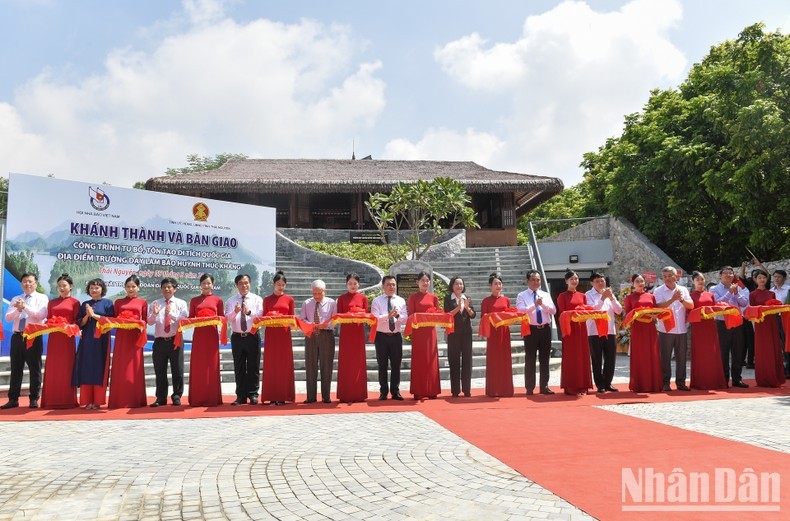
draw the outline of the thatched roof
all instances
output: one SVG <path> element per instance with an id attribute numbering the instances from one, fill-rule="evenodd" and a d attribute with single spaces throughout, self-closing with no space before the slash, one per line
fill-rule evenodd
<path id="1" fill-rule="evenodd" d="M 200 172 L 152 178 L 146 182 L 146 189 L 163 192 L 188 194 L 201 193 L 223 194 L 244 192 L 275 193 L 358 193 L 387 192 L 400 182 L 411 182 L 447 176 L 464 184 L 469 193 L 515 192 L 517 207 L 533 207 L 563 190 L 561 179 L 487 169 L 473 162 L 447 161 L 352 160 L 268 159 L 230 160 L 219 169 Z"/>

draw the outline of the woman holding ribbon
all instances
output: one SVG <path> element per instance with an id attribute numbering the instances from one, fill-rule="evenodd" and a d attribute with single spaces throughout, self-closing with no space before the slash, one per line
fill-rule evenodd
<path id="1" fill-rule="evenodd" d="M 340 327 L 338 361 L 337 388 L 337 397 L 340 402 L 350 403 L 366 401 L 367 395 L 367 370 L 364 326 L 362 322 L 351 322 L 343 321 Z M 355 313 L 366 314 L 368 310 L 368 299 L 358 291 L 360 286 L 360 277 L 355 273 L 349 273 L 346 278 L 347 292 L 338 298 L 336 304 L 337 314 Z"/>
<path id="2" fill-rule="evenodd" d="M 48 339 L 45 371 L 43 381 L 42 400 L 41 407 L 47 409 L 61 409 L 78 407 L 76 386 L 72 386 L 72 379 L 75 357 L 75 338 L 62 332 L 51 332 Z M 71 296 L 73 281 L 69 275 L 64 273 L 57 280 L 57 289 L 60 296 L 48 302 L 47 326 L 53 327 L 76 324 L 80 308 L 80 302 Z"/>
<path id="3" fill-rule="evenodd" d="M 107 289 L 103 280 L 97 278 L 91 280 L 87 283 L 86 290 L 91 299 L 82 303 L 76 320 L 82 331 L 76 355 L 72 380 L 72 385 L 80 388 L 79 399 L 80 406 L 84 406 L 88 410 L 97 409 L 106 402 L 107 379 L 109 364 L 110 333 L 106 332 L 96 339 L 95 334 L 99 318 L 115 316 L 113 302 L 105 297 Z"/>
<path id="4" fill-rule="evenodd" d="M 782 347 L 778 327 L 780 322 L 777 314 L 763 314 L 760 321 L 754 319 L 755 353 L 755 379 L 758 386 L 765 387 L 780 387 L 785 381 Z M 754 280 L 758 288 L 749 293 L 749 302 L 751 307 L 778 305 L 782 304 L 775 297 L 774 292 L 767 289 L 768 275 L 764 270 L 755 270 Z"/>
<path id="5" fill-rule="evenodd" d="M 630 373 L 629 389 L 634 392 L 660 392 L 663 387 L 663 381 L 657 331 L 652 317 L 647 321 L 642 321 L 636 316 L 631 324 Z M 642 309 L 656 308 L 655 296 L 645 291 L 645 280 L 642 275 L 636 274 L 631 276 L 632 292 L 625 298 L 625 314 Z"/>
<path id="6" fill-rule="evenodd" d="M 569 331 L 562 330 L 562 348 L 561 385 L 565 394 L 572 395 L 586 394 L 592 387 L 592 382 L 590 356 L 587 335 L 586 321 L 576 321 L 568 320 Z M 564 276 L 567 290 L 558 296 L 557 305 L 562 323 L 562 313 L 569 312 L 586 307 L 586 295 L 577 291 L 579 280 L 578 274 L 570 269 Z"/>
<path id="7" fill-rule="evenodd" d="M 141 333 L 139 329 L 131 329 L 117 328 L 113 350 L 112 363 L 112 368 L 110 373 L 109 408 L 134 408 L 147 406 L 147 400 L 143 348 L 137 345 Z M 140 281 L 136 275 L 130 275 L 125 282 L 126 296 L 114 302 L 115 317 L 139 320 L 146 324 L 148 314 L 148 305 L 146 301 L 138 296 Z"/>
<path id="8" fill-rule="evenodd" d="M 266 326 L 264 336 L 263 363 L 263 377 L 261 397 L 262 402 L 270 401 L 270 405 L 283 405 L 287 402 L 295 402 L 294 360 L 290 325 L 283 326 Z M 277 271 L 273 279 L 273 293 L 263 299 L 263 316 L 287 316 L 293 318 L 295 311 L 294 299 L 285 293 L 287 281 L 283 271 Z"/>
<path id="9" fill-rule="evenodd" d="M 691 348 L 690 387 L 694 389 L 706 390 L 727 389 L 727 384 L 724 375 L 717 331 L 713 315 L 706 319 L 691 323 Z M 705 276 L 700 272 L 694 271 L 692 275 L 694 289 L 690 294 L 695 309 L 710 306 L 716 305 L 715 298 L 711 293 L 705 290 Z"/>
<path id="10" fill-rule="evenodd" d="M 496 327 L 491 326 L 488 333 L 486 347 L 486 396 L 493 397 L 512 397 L 514 393 L 512 370 L 511 335 L 510 328 L 506 326 Z M 481 301 L 481 321 L 489 320 L 488 314 L 507 311 L 511 309 L 509 298 L 502 295 L 503 283 L 501 276 L 497 273 L 492 273 L 489 277 L 489 284 L 492 294 Z"/>
<path id="11" fill-rule="evenodd" d="M 437 338 L 436 331 L 435 327 L 421 327 L 413 329 L 411 357 L 412 363 L 410 385 L 410 392 L 415 399 L 426 398 L 435 399 L 441 392 L 439 373 Z M 418 291 L 410 296 L 407 302 L 408 317 L 413 317 L 417 313 L 434 313 L 441 312 L 437 296 L 429 291 L 431 280 L 430 275 L 424 271 L 417 274 Z"/>
<path id="12" fill-rule="evenodd" d="M 193 332 L 189 374 L 189 392 L 188 401 L 191 406 L 217 406 L 222 404 L 222 395 L 219 356 L 219 336 L 216 325 L 207 325 L 200 327 L 196 327 Z M 213 294 L 213 287 L 214 277 L 205 272 L 200 278 L 201 295 L 191 299 L 189 307 L 189 318 L 220 319 L 224 314 L 224 304 L 221 298 Z"/>

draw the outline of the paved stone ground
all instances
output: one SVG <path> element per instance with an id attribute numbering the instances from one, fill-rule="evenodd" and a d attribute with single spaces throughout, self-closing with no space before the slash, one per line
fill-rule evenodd
<path id="1" fill-rule="evenodd" d="M 576 520 L 590 517 L 419 413 L 402 413 L 182 420 L 0 423 L 0 436 L 4 447 L 0 465 L 0 519 L 130 519 L 271 519 L 294 520 L 345 519 L 553 519 Z M 32 439 L 37 450 L 30 450 Z"/>
<path id="2" fill-rule="evenodd" d="M 729 399 L 676 403 L 629 404 L 610 406 L 601 406 L 600 408 L 685 429 L 782 452 L 790 453 L 790 396 L 741 399 Z"/>

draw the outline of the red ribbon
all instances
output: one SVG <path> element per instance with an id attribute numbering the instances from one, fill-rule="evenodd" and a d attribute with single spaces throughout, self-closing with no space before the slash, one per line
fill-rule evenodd
<path id="1" fill-rule="evenodd" d="M 790 312 L 790 305 L 786 305 L 775 299 L 767 300 L 764 305 L 758 306 L 748 306 L 744 311 L 744 318 L 755 323 L 760 323 L 764 321 L 767 316 L 775 314 L 785 314 Z"/>
<path id="2" fill-rule="evenodd" d="M 35 338 L 45 334 L 58 333 L 62 333 L 70 337 L 80 336 L 81 332 L 78 326 L 75 324 L 68 323 L 65 317 L 58 316 L 48 320 L 46 324 L 30 323 L 25 325 L 23 337 L 26 341 L 26 349 L 32 348 Z"/>
<path id="3" fill-rule="evenodd" d="M 501 327 L 508 327 L 513 324 L 517 323 L 521 323 L 521 336 L 523 337 L 531 334 L 529 317 L 527 312 L 523 311 L 519 311 L 515 308 L 508 308 L 505 310 L 486 314 L 481 317 L 478 329 L 478 335 L 484 338 L 489 338 L 493 329 Z"/>
<path id="4" fill-rule="evenodd" d="M 675 325 L 674 316 L 671 310 L 667 308 L 638 307 L 631 310 L 626 316 L 622 324 L 624 328 L 629 328 L 634 320 L 647 323 L 652 321 L 654 319 L 661 321 L 664 325 L 667 331 L 674 329 Z"/>
<path id="5" fill-rule="evenodd" d="M 428 327 L 443 327 L 448 335 L 454 332 L 454 317 L 446 312 L 428 311 L 411 314 L 407 320 L 404 335 L 408 336 L 412 334 L 414 329 L 418 329 Z"/>
<path id="6" fill-rule="evenodd" d="M 146 328 L 146 324 L 132 313 L 128 311 L 124 311 L 116 317 L 101 317 L 98 321 L 94 334 L 94 338 L 100 338 L 102 334 L 106 333 L 112 329 L 139 329 L 139 334 L 135 345 L 140 348 L 145 346 L 147 342 Z"/>
<path id="7" fill-rule="evenodd" d="M 588 305 L 580 305 L 572 310 L 563 311 L 560 316 L 560 326 L 563 336 L 570 335 L 572 322 L 585 322 L 589 320 L 595 320 L 596 328 L 599 337 L 604 337 L 608 336 L 608 324 L 610 320 L 609 313 L 603 310 L 600 310 Z"/>
<path id="8" fill-rule="evenodd" d="M 198 313 L 198 317 L 180 319 L 178 326 L 177 334 L 175 335 L 174 346 L 175 350 L 183 345 L 183 331 L 201 327 L 214 327 L 221 326 L 219 337 L 221 345 L 227 345 L 227 322 L 225 316 L 217 316 L 210 310 L 202 310 Z M 203 311 L 208 311 L 208 314 L 201 312 Z"/>
<path id="9" fill-rule="evenodd" d="M 693 309 L 688 312 L 687 319 L 687 323 L 697 323 L 703 320 L 710 320 L 717 316 L 723 316 L 726 328 L 729 329 L 742 325 L 743 319 L 739 308 L 734 306 L 723 304 L 719 304 L 712 306 L 701 306 Z"/>

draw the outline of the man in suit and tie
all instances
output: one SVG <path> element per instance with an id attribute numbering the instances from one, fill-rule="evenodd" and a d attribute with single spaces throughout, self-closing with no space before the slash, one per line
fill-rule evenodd
<path id="1" fill-rule="evenodd" d="M 307 404 L 317 402 L 317 384 L 318 372 L 320 367 L 322 403 L 331 403 L 330 394 L 336 345 L 333 327 L 327 323 L 336 312 L 336 303 L 334 299 L 326 297 L 326 286 L 323 280 L 314 280 L 311 286 L 313 297 L 306 300 L 301 308 L 300 317 L 304 322 L 327 325 L 314 329 L 313 334 L 305 338 L 305 363 L 307 399 L 303 402 Z"/>
<path id="2" fill-rule="evenodd" d="M 402 360 L 403 339 L 401 332 L 403 326 L 406 322 L 408 314 L 405 300 L 396 294 L 397 284 L 394 276 L 387 275 L 382 278 L 382 286 L 384 294 L 375 298 L 371 305 L 371 313 L 377 317 L 375 342 L 380 388 L 379 400 L 387 400 L 388 391 L 394 400 L 404 400 L 399 392 L 400 376 L 400 368 Z M 391 376 L 388 384 L 388 366 L 391 367 Z"/>

